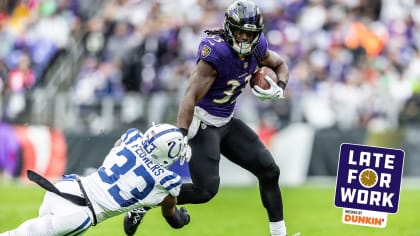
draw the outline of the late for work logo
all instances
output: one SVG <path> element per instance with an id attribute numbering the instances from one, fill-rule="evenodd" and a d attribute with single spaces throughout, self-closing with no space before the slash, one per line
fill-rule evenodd
<path id="1" fill-rule="evenodd" d="M 341 145 L 336 184 L 335 199 L 335 206 L 345 208 L 343 212 L 343 221 L 353 221 L 354 224 L 369 225 L 369 226 L 382 227 L 379 221 L 384 222 L 387 218 L 374 218 L 374 214 L 370 213 L 377 212 L 381 215 L 388 213 L 396 213 L 398 209 L 399 198 L 403 167 L 404 152 L 400 149 L 396 149 L 350 144 L 346 143 Z M 371 224 L 378 221 L 379 226 Z"/>

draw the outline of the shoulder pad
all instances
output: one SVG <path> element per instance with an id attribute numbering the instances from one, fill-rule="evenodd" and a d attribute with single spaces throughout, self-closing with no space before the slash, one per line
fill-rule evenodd
<path id="1" fill-rule="evenodd" d="M 255 49 L 254 54 L 257 58 L 259 62 L 260 61 L 264 58 L 266 53 L 267 53 L 268 47 L 268 43 L 266 38 L 265 37 L 264 33 L 262 33 L 260 37 L 259 41 L 256 48 Z"/>
<path id="2" fill-rule="evenodd" d="M 222 61 L 226 55 L 232 53 L 229 47 L 223 38 L 217 35 L 211 35 L 202 39 L 200 43 L 199 48 L 197 54 L 197 58 L 211 63 L 216 65 Z"/>
<path id="3" fill-rule="evenodd" d="M 135 128 L 131 128 L 126 131 L 126 132 L 122 134 L 121 138 L 122 142 L 128 144 L 137 139 L 140 139 L 142 137 L 142 133 L 137 129 Z"/>

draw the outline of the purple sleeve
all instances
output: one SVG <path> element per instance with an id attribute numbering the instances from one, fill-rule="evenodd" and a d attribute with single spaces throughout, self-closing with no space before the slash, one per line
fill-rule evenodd
<path id="1" fill-rule="evenodd" d="M 197 54 L 197 63 L 200 59 L 201 60 L 205 61 L 210 64 L 215 68 L 217 68 L 224 65 L 223 64 L 224 54 L 230 52 L 226 52 L 227 49 L 223 39 L 218 36 L 209 36 L 205 38 L 200 42 L 200 43 Z"/>

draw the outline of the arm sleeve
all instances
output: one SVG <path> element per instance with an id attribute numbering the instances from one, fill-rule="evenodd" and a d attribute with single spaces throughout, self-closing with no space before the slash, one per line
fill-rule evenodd
<path id="1" fill-rule="evenodd" d="M 169 194 L 174 197 L 177 197 L 179 194 L 182 182 L 182 181 L 181 177 L 177 174 L 173 172 L 169 171 L 166 171 L 167 175 L 160 180 L 160 185 L 162 185 Z"/>

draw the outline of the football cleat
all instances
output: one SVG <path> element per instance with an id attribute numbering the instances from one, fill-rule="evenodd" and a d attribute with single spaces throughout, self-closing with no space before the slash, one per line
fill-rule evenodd
<path id="1" fill-rule="evenodd" d="M 135 209 L 129 212 L 127 212 L 124 218 L 124 230 L 127 236 L 133 236 L 136 232 L 138 227 L 143 220 L 145 215 L 146 215 L 148 209 L 146 208 L 138 208 L 140 209 Z"/>

